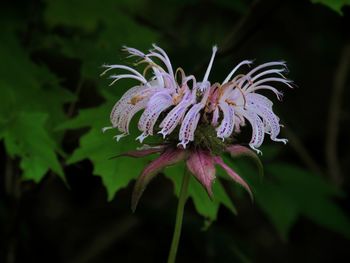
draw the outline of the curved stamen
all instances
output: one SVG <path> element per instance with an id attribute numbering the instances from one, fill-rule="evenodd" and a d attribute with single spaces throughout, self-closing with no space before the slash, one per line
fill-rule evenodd
<path id="1" fill-rule="evenodd" d="M 242 66 L 245 65 L 249 65 L 253 63 L 253 61 L 249 60 L 245 60 L 243 61 L 236 66 L 228 75 L 222 83 L 223 84 L 227 83 L 231 78 L 236 71 Z"/>
<path id="2" fill-rule="evenodd" d="M 139 72 L 132 68 L 127 66 L 117 64 L 115 65 L 102 65 L 102 67 L 108 68 L 99 75 L 102 76 L 109 71 L 113 69 L 123 69 L 131 72 L 135 74 L 136 76 L 143 77 Z"/>
<path id="3" fill-rule="evenodd" d="M 147 80 L 142 76 L 141 77 L 129 74 L 123 74 L 119 75 L 112 75 L 108 78 L 115 79 L 108 85 L 111 86 L 116 82 L 121 79 L 123 79 L 127 78 L 139 80 L 141 83 L 146 84 L 147 84 Z"/>
<path id="4" fill-rule="evenodd" d="M 247 75 L 250 76 L 259 70 L 266 67 L 277 66 L 282 66 L 286 67 L 286 62 L 282 61 L 273 61 L 275 62 L 270 62 L 262 64 L 256 67 L 249 72 L 248 73 Z"/>
<path id="5" fill-rule="evenodd" d="M 218 49 L 216 45 L 214 47 L 213 45 L 212 51 L 212 55 L 208 66 L 204 77 L 202 83 L 203 81 L 203 83 L 207 81 L 212 67 L 215 56 Z"/>

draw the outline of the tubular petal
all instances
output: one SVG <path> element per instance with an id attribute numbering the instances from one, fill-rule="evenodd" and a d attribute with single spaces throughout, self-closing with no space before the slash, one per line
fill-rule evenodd
<path id="1" fill-rule="evenodd" d="M 258 104 L 262 106 L 264 106 L 272 110 L 273 102 L 264 96 L 256 93 L 250 93 L 246 95 L 246 100 L 248 104 Z"/>
<path id="2" fill-rule="evenodd" d="M 235 117 L 234 108 L 226 103 L 220 103 L 219 105 L 223 113 L 223 119 L 219 127 L 216 129 L 217 133 L 217 137 L 221 138 L 223 140 L 231 135 L 233 131 L 234 127 L 234 121 Z"/>
<path id="3" fill-rule="evenodd" d="M 252 137 L 249 146 L 253 149 L 258 153 L 262 152 L 256 148 L 260 147 L 264 139 L 264 125 L 262 121 L 259 117 L 255 112 L 250 111 L 246 110 L 248 111 L 242 111 L 243 115 L 250 123 L 252 127 Z"/>

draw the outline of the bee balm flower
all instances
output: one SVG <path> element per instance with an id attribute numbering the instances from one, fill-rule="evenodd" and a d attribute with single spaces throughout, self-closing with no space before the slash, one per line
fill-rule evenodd
<path id="1" fill-rule="evenodd" d="M 148 183 L 163 169 L 171 165 L 184 161 L 188 170 L 202 185 L 210 197 L 213 197 L 212 186 L 216 176 L 216 166 L 223 168 L 231 179 L 246 189 L 252 198 L 252 193 L 247 183 L 232 169 L 222 160 L 222 154 L 228 153 L 233 157 L 241 155 L 252 156 L 261 170 L 261 164 L 255 152 L 238 144 L 232 144 L 233 135 L 240 132 L 240 128 L 248 121 L 252 127 L 252 136 L 249 146 L 257 152 L 263 142 L 265 134 L 269 134 L 272 140 L 286 143 L 288 140 L 278 138 L 280 130 L 279 119 L 272 110 L 273 102 L 257 92 L 261 90 L 270 90 L 279 98 L 283 95 L 269 83 L 279 82 L 290 86 L 290 81 L 285 79 L 282 74 L 285 69 L 285 62 L 271 62 L 263 64 L 251 70 L 246 74 L 234 75 L 239 68 L 253 62 L 246 60 L 241 62 L 230 72 L 222 84 L 218 83 L 210 84 L 209 76 L 217 50 L 217 46 L 213 47 L 212 55 L 202 82 L 197 82 L 194 76 L 186 76 L 181 67 L 174 73 L 170 60 L 163 49 L 153 45 L 154 49 L 146 54 L 134 48 L 124 48 L 130 55 L 141 59 L 138 64 L 146 64 L 143 74 L 130 67 L 122 65 L 106 65 L 106 69 L 102 74 L 114 70 L 126 70 L 127 74 L 112 75 L 113 83 L 121 79 L 128 78 L 140 82 L 125 93 L 113 108 L 110 117 L 112 126 L 103 129 L 117 128 L 122 134 L 115 136 L 117 140 L 129 133 L 129 124 L 132 117 L 138 112 L 144 110 L 138 122 L 138 128 L 142 133 L 137 139 L 142 143 L 145 138 L 154 134 L 154 129 L 159 129 L 158 134 L 162 134 L 163 140 L 157 147 L 144 147 L 138 150 L 125 153 L 120 156 L 141 157 L 153 154 L 160 155 L 146 166 L 138 178 L 134 187 L 132 198 L 132 210 L 135 210 L 139 200 Z M 180 234 L 183 211 L 187 195 L 189 175 L 186 171 L 183 178 L 183 183 L 180 191 L 174 235 L 168 262 L 175 262 L 176 253 Z M 145 77 L 148 70 L 153 70 L 153 75 L 149 80 Z M 181 82 L 176 81 L 176 73 L 181 73 Z M 156 63 L 156 60 L 161 62 L 162 66 Z"/>
<path id="2" fill-rule="evenodd" d="M 254 152 L 249 149 L 238 144 L 232 144 L 232 137 L 241 131 L 241 127 L 249 122 L 252 127 L 252 137 L 248 145 L 259 154 L 258 149 L 263 142 L 265 134 L 269 134 L 273 141 L 286 143 L 288 140 L 278 138 L 280 130 L 279 119 L 272 110 L 273 102 L 266 97 L 257 93 L 262 90 L 271 90 L 279 100 L 283 94 L 270 84 L 278 82 L 290 86 L 290 81 L 285 79 L 282 74 L 286 68 L 285 63 L 277 61 L 262 64 L 252 69 L 246 74 L 235 74 L 243 65 L 251 65 L 253 61 L 245 60 L 238 64 L 228 75 L 222 83 L 211 84 L 209 77 L 217 50 L 217 46 L 213 46 L 212 55 L 210 61 L 202 81 L 197 82 L 195 77 L 191 75 L 187 76 L 180 67 L 174 72 L 171 62 L 164 50 L 153 44 L 154 49 L 145 54 L 135 48 L 124 48 L 132 57 L 136 57 L 141 60 L 137 64 L 146 64 L 143 74 L 130 67 L 123 65 L 105 65 L 106 69 L 102 74 L 115 70 L 125 70 L 126 74 L 111 75 L 112 85 L 121 79 L 128 78 L 140 82 L 127 91 L 115 105 L 110 115 L 112 126 L 103 129 L 117 128 L 122 134 L 115 136 L 117 140 L 129 134 L 129 126 L 131 118 L 138 112 L 143 111 L 138 123 L 138 127 L 142 134 L 136 138 L 142 143 L 147 136 L 156 135 L 155 131 L 163 136 L 163 142 L 155 147 L 145 147 L 141 149 L 123 154 L 122 156 L 141 157 L 151 154 L 159 154 L 158 158 L 151 162 L 141 173 L 135 185 L 132 206 L 134 210 L 143 191 L 152 178 L 162 169 L 168 166 L 182 161 L 186 162 L 187 168 L 204 187 L 210 197 L 212 194 L 212 185 L 215 178 L 216 170 L 215 166 L 221 166 L 233 180 L 245 188 L 252 195 L 249 186 L 237 173 L 224 163 L 221 154 L 228 153 L 232 156 L 243 155 L 251 156 L 260 164 Z M 153 74 L 148 80 L 145 76 L 150 69 Z M 182 81 L 176 80 L 179 72 Z"/>

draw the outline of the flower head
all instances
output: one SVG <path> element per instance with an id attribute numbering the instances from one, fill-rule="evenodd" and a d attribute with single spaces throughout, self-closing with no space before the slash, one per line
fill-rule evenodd
<path id="1" fill-rule="evenodd" d="M 220 154 L 227 152 L 234 156 L 242 154 L 248 155 L 258 160 L 254 152 L 236 143 L 232 144 L 234 135 L 241 132 L 241 127 L 248 123 L 252 126 L 251 139 L 248 146 L 259 154 L 266 133 L 274 141 L 286 143 L 286 139 L 277 138 L 280 132 L 280 120 L 272 110 L 273 102 L 259 92 L 263 90 L 272 91 L 280 100 L 283 94 L 271 84 L 280 83 L 290 86 L 291 81 L 286 79 L 283 74 L 286 70 L 286 63 L 281 61 L 264 63 L 252 69 L 245 74 L 236 74 L 242 67 L 251 65 L 253 61 L 245 60 L 239 63 L 227 76 L 222 83 L 210 83 L 209 77 L 217 51 L 217 47 L 213 46 L 211 58 L 203 79 L 199 81 L 192 75 L 188 75 L 180 68 L 174 71 L 169 58 L 165 51 L 154 44 L 147 54 L 133 48 L 125 47 L 124 50 L 129 53 L 129 57 L 135 57 L 139 59 L 136 65 L 146 65 L 142 74 L 133 68 L 123 65 L 105 65 L 106 70 L 102 74 L 115 70 L 123 70 L 128 73 L 111 75 L 112 81 L 111 85 L 115 84 L 118 80 L 128 78 L 138 82 L 135 86 L 129 89 L 114 106 L 110 115 L 112 126 L 104 128 L 104 130 L 115 128 L 122 133 L 115 136 L 117 140 L 129 134 L 129 125 L 131 120 L 136 113 L 143 111 L 138 122 L 138 129 L 142 132 L 137 138 L 141 143 L 149 136 L 161 135 L 163 141 L 155 148 L 148 148 L 126 153 L 127 156 L 140 157 L 158 152 L 160 156 L 148 165 L 141 174 L 135 186 L 133 198 L 133 207 L 135 207 L 144 189 L 148 183 L 160 169 L 181 161 L 186 161 L 188 170 L 193 174 L 204 187 L 209 195 L 213 195 L 211 188 L 215 177 L 215 165 L 221 166 L 231 178 L 242 186 L 251 194 L 248 184 L 242 178 L 223 162 Z M 146 78 L 148 71 L 152 72 L 151 78 Z"/>

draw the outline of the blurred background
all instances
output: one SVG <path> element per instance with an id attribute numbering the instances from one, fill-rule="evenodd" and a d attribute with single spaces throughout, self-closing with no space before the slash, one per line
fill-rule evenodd
<path id="1" fill-rule="evenodd" d="M 148 160 L 122 158 L 109 160 L 114 155 L 139 146 L 134 140 L 138 131 L 117 143 L 112 139 L 114 132 L 101 133 L 101 128 L 109 124 L 109 112 L 113 104 L 135 82 L 121 81 L 116 86 L 108 87 L 110 80 L 99 77 L 104 63 L 133 65 L 120 50 L 123 44 L 146 51 L 155 42 L 166 50 L 175 68 L 181 66 L 187 74 L 203 75 L 214 44 L 218 44 L 219 52 L 211 74 L 211 82 L 221 81 L 232 68 L 243 59 L 254 59 L 256 64 L 274 60 L 286 60 L 290 71 L 287 77 L 295 81 L 295 89 L 277 86 L 286 94 L 282 102 L 275 100 L 274 108 L 284 124 L 283 135 L 289 139 L 287 146 L 266 141 L 263 148 L 264 179 L 260 179 L 255 165 L 243 158 L 228 161 L 252 186 L 256 201 L 250 202 L 248 195 L 219 172 L 214 192 L 215 198 L 212 202 L 195 180 L 191 182 L 177 262 L 339 262 L 350 255 L 350 176 L 350 107 L 348 102 L 350 98 L 350 8 L 348 0 L 279 1 L 275 0 L 169 0 L 27 0 L 2 1 L 0 11 L 1 30 L 0 39 L 0 262 L 63 262 L 67 263 L 110 262 L 165 262 L 172 237 L 177 201 L 174 189 L 181 182 L 182 167 L 171 167 L 151 182 L 134 214 L 129 210 L 133 182 Z M 242 142 L 248 143 L 249 128 Z"/>

